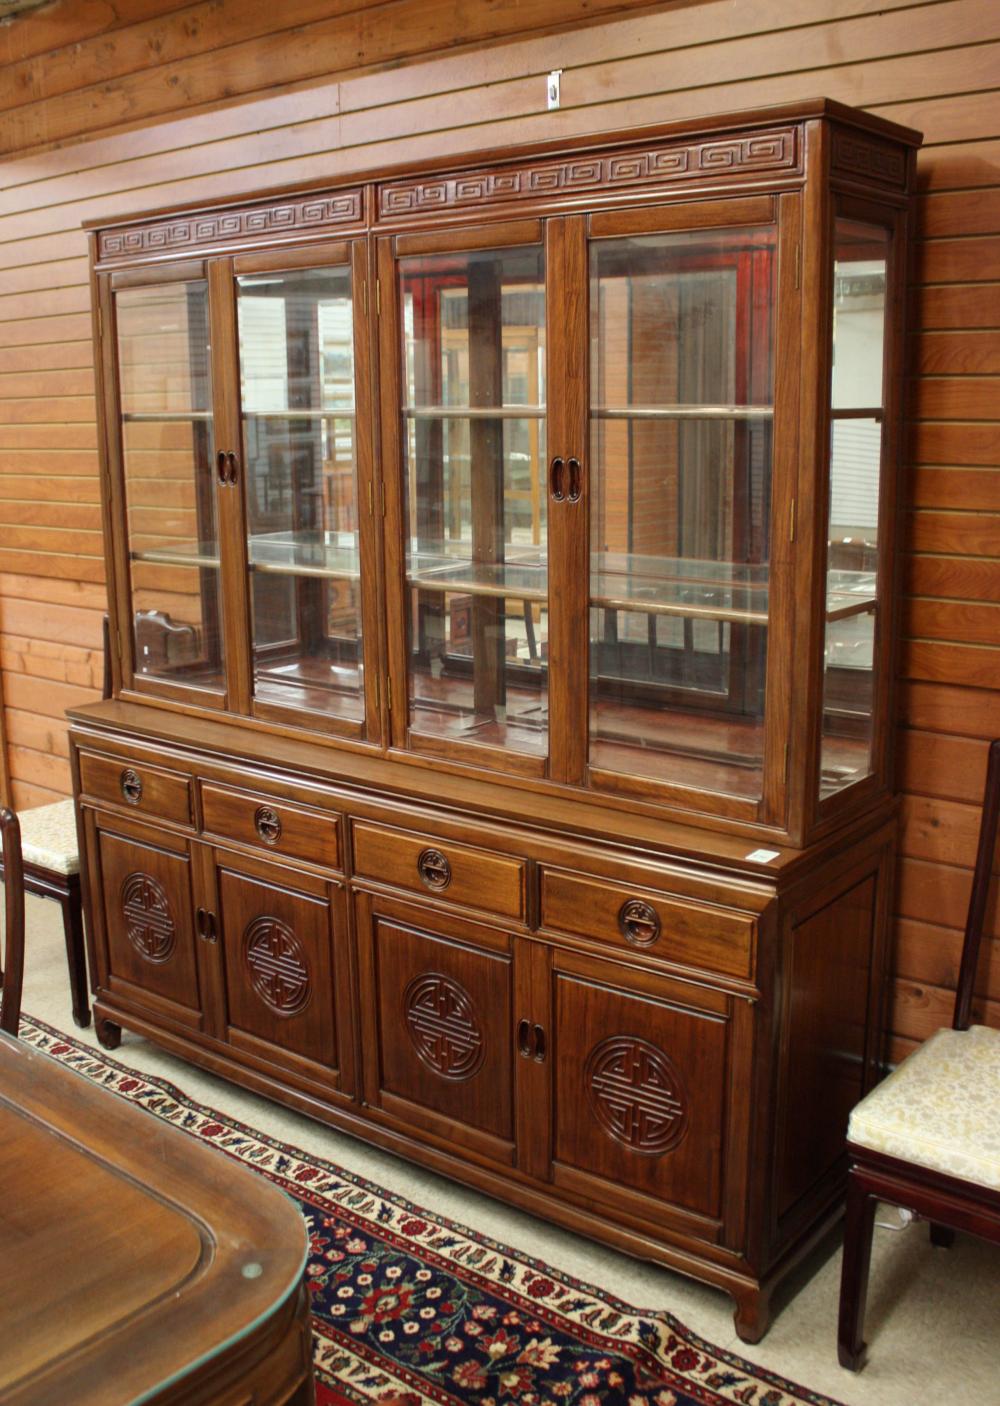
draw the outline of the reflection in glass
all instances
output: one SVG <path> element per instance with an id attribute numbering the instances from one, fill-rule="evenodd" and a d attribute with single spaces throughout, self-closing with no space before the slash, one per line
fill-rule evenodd
<path id="1" fill-rule="evenodd" d="M 121 396 L 121 430 L 131 582 L 136 674 L 219 691 L 224 687 L 218 544 L 213 459 L 214 453 L 207 286 L 202 280 L 118 290 L 115 297 Z"/>
<path id="2" fill-rule="evenodd" d="M 839 219 L 835 225 L 832 410 L 823 709 L 820 794 L 827 797 L 869 774 L 872 762 L 879 502 L 882 447 L 885 301 L 888 230 Z"/>
<path id="3" fill-rule="evenodd" d="M 601 240 L 591 245 L 591 528 L 590 761 L 598 768 L 754 798 L 762 793 L 764 687 L 767 645 L 773 374 L 774 231 L 752 229 Z"/>
<path id="4" fill-rule="evenodd" d="M 345 267 L 244 276 L 237 279 L 245 471 L 251 579 L 254 696 L 261 701 L 359 721 L 364 715 L 356 467 L 353 322 L 350 269 Z"/>
<path id="5" fill-rule="evenodd" d="M 545 294 L 542 250 L 533 247 L 407 258 L 400 262 L 404 373 L 403 442 L 405 454 L 410 647 L 410 725 L 420 733 L 489 744 L 544 757 L 547 750 L 547 609 L 545 453 Z"/>

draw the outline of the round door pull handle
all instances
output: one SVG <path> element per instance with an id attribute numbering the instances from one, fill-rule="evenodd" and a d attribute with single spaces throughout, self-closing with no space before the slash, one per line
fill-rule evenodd
<path id="1" fill-rule="evenodd" d="M 632 945 L 642 947 L 649 946 L 657 941 L 661 933 L 661 923 L 658 913 L 650 904 L 638 899 L 630 899 L 623 904 L 619 911 L 618 920 L 619 928 L 624 938 Z"/>
<path id="2" fill-rule="evenodd" d="M 570 503 L 578 503 L 582 495 L 582 468 L 580 460 L 574 456 L 569 458 L 567 462 L 569 474 L 569 485 L 566 497 Z"/>
<path id="3" fill-rule="evenodd" d="M 227 464 L 227 455 L 226 451 L 220 449 L 217 453 L 216 459 L 217 471 L 217 477 L 220 484 L 224 486 L 227 482 L 228 467 Z"/>
<path id="4" fill-rule="evenodd" d="M 132 805 L 138 805 L 141 799 L 143 791 L 143 783 L 141 778 L 133 768 L 126 768 L 121 772 L 119 780 L 120 789 L 125 801 Z"/>
<path id="5" fill-rule="evenodd" d="M 554 502 L 563 502 L 566 496 L 563 486 L 564 459 L 560 456 L 556 456 L 550 462 L 550 494 Z"/>
<path id="6" fill-rule="evenodd" d="M 236 484 L 238 478 L 239 468 L 239 460 L 237 455 L 231 451 L 226 452 L 226 480 L 227 484 L 232 485 Z"/>
<path id="7" fill-rule="evenodd" d="M 276 845 L 282 833 L 282 823 L 279 815 L 273 808 L 262 806 L 257 809 L 254 816 L 254 824 L 256 832 L 261 840 L 268 845 Z"/>
<path id="8" fill-rule="evenodd" d="M 417 860 L 417 869 L 422 882 L 430 889 L 436 891 L 444 890 L 451 881 L 452 873 L 450 862 L 439 850 L 429 848 L 421 852 Z"/>

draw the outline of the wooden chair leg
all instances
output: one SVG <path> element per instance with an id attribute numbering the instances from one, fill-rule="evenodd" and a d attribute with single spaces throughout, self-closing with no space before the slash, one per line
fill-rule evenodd
<path id="1" fill-rule="evenodd" d="M 838 1357 L 842 1367 L 857 1372 L 864 1364 L 866 1352 L 863 1334 L 876 1201 L 866 1188 L 853 1167 L 849 1173 L 844 1247 L 840 1295 L 838 1335 Z"/>
<path id="2" fill-rule="evenodd" d="M 75 1023 L 82 1028 L 89 1026 L 90 1018 L 82 909 L 79 890 L 75 894 L 71 893 L 59 900 L 62 911 L 65 942 L 71 992 L 73 1016 Z"/>
<path id="3" fill-rule="evenodd" d="M 929 1225 L 929 1237 L 932 1245 L 939 1248 L 952 1248 L 955 1238 L 955 1231 L 948 1226 L 932 1221 Z"/>

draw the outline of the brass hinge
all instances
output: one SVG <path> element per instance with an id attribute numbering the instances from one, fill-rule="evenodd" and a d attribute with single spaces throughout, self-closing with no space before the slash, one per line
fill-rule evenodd
<path id="1" fill-rule="evenodd" d="M 391 678 L 387 677 L 386 682 L 387 704 L 388 711 L 391 713 L 393 708 L 392 695 Z"/>
<path id="2" fill-rule="evenodd" d="M 367 281 L 363 281 L 361 285 L 362 289 L 363 314 L 367 317 L 368 311 L 368 290 Z"/>
<path id="3" fill-rule="evenodd" d="M 103 325 L 103 310 L 101 304 L 97 302 L 96 311 L 96 315 L 98 330 L 98 334 L 99 338 L 103 339 L 104 332 Z"/>
<path id="4" fill-rule="evenodd" d="M 788 742 L 784 743 L 783 758 L 783 774 L 787 777 L 788 772 L 790 748 Z"/>
<path id="5" fill-rule="evenodd" d="M 376 316 L 381 316 L 380 279 L 376 279 Z"/>
<path id="6" fill-rule="evenodd" d="M 376 713 L 380 713 L 380 686 L 378 673 L 373 673 L 374 685 L 374 708 Z"/>
<path id="7" fill-rule="evenodd" d="M 374 485 L 372 480 L 369 480 L 368 485 L 368 503 L 370 516 L 374 517 Z"/>
<path id="8" fill-rule="evenodd" d="M 796 510 L 797 504 L 795 499 L 792 499 L 790 506 L 789 523 L 789 542 L 794 543 L 796 535 Z"/>
<path id="9" fill-rule="evenodd" d="M 801 285 L 801 244 L 797 244 L 795 248 L 795 257 L 794 262 L 795 280 L 794 285 L 796 290 L 799 290 Z"/>
<path id="10" fill-rule="evenodd" d="M 380 480 L 380 495 L 381 515 L 384 519 L 386 515 L 386 497 L 384 480 Z"/>

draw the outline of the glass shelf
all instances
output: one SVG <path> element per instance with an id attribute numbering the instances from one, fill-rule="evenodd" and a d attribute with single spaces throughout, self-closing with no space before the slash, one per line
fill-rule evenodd
<path id="1" fill-rule="evenodd" d="M 407 419 L 543 419 L 547 416 L 547 408 L 541 404 L 490 406 L 447 405 L 409 406 L 403 408 L 403 416 Z"/>
<path id="2" fill-rule="evenodd" d="M 771 406 L 707 404 L 680 404 L 671 406 L 637 405 L 591 407 L 591 419 L 606 420 L 686 420 L 690 419 L 771 420 L 774 412 Z"/>
<path id="3" fill-rule="evenodd" d="M 413 589 L 499 598 L 509 597 L 527 601 L 546 603 L 548 598 L 547 563 L 541 553 L 518 551 L 504 562 L 475 562 L 441 553 L 411 552 L 408 558 L 407 582 Z"/>
<path id="4" fill-rule="evenodd" d="M 210 410 L 188 410 L 172 411 L 164 410 L 162 411 L 125 411 L 122 415 L 123 422 L 128 423 L 192 422 L 197 421 L 211 421 L 214 413 Z"/>
<path id="5" fill-rule="evenodd" d="M 250 568 L 256 571 L 354 581 L 360 579 L 360 566 L 354 533 L 319 532 L 279 532 L 255 535 L 249 539 Z M 176 546 L 152 548 L 131 552 L 131 560 L 167 565 L 219 568 L 220 557 L 204 544 L 183 543 Z"/>
<path id="6" fill-rule="evenodd" d="M 299 408 L 295 409 L 287 408 L 256 410 L 244 407 L 242 413 L 245 418 L 282 420 L 295 419 L 323 420 L 330 419 L 356 419 L 356 412 L 354 408 L 347 407 L 316 410 Z"/>

